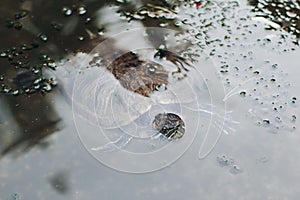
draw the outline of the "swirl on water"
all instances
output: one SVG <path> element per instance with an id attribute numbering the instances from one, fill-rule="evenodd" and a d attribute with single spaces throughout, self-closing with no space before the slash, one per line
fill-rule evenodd
<path id="1" fill-rule="evenodd" d="M 225 115 L 225 106 L 219 111 L 213 104 L 218 102 L 212 92 L 223 91 L 218 79 L 214 77 L 214 68 L 211 62 L 204 56 L 195 63 L 190 63 L 175 51 L 170 51 L 167 47 L 172 45 L 166 41 L 163 49 L 152 48 L 148 43 L 136 43 L 127 51 L 112 48 L 114 44 L 113 39 L 108 39 L 98 45 L 81 64 L 80 71 L 77 75 L 74 83 L 72 99 L 74 118 L 79 136 L 88 151 L 98 160 L 104 164 L 117 170 L 135 173 L 140 173 L 158 170 L 169 165 L 177 160 L 189 147 L 197 136 L 204 138 L 200 149 L 199 156 L 207 155 L 214 147 L 222 132 L 226 133 L 227 129 L 223 129 L 224 121 L 232 121 L 229 117 Z M 136 29 L 122 33 L 115 37 L 120 38 L 132 37 L 132 34 L 137 35 L 144 41 L 150 41 L 146 32 L 155 32 L 157 28 L 150 28 L 153 30 Z M 161 114 L 168 116 L 179 116 L 175 118 L 168 118 L 163 126 L 167 131 L 158 130 L 153 124 L 154 119 Z M 174 130 L 181 130 L 177 125 L 184 124 L 184 134 L 175 140 L 162 133 L 170 133 Z M 176 37 L 176 33 L 172 30 L 160 29 L 158 33 Z M 218 128 L 217 132 L 210 131 L 210 124 Z M 207 79 L 214 82 L 213 88 L 206 83 Z M 176 41 L 174 38 L 169 41 Z M 110 49 L 108 53 L 107 46 Z"/>

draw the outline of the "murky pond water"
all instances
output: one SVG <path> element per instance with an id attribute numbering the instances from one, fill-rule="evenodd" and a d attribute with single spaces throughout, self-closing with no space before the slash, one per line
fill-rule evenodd
<path id="1" fill-rule="evenodd" d="M 299 97 L 298 73 L 300 5 L 298 1 L 221 1 L 74 1 L 42 2 L 37 0 L 12 2 L 6 1 L 0 2 L 0 64 L 1 99 L 0 108 L 0 151 L 0 199 L 204 199 L 297 199 L 300 178 L 299 117 L 298 101 Z M 185 133 L 174 139 L 169 135 L 181 132 Z M 163 127 L 158 123 L 158 116 L 169 116 L 162 119 Z"/>

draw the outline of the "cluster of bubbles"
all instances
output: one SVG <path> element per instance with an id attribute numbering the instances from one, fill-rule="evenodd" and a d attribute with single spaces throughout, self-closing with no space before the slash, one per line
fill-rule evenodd
<path id="1" fill-rule="evenodd" d="M 130 22 L 136 20 L 141 21 L 147 26 L 155 26 L 165 28 L 178 28 L 174 22 L 178 19 L 178 14 L 180 7 L 187 1 L 175 0 L 164 0 L 160 1 L 156 0 L 150 1 L 146 1 L 141 5 L 135 5 L 130 1 L 117 0 L 118 12 L 121 18 Z"/>
<path id="2" fill-rule="evenodd" d="M 263 17 L 270 20 L 276 24 L 277 24 L 285 30 L 297 36 L 298 37 L 300 37 L 300 2 L 298 1 L 283 0 L 279 1 L 261 0 L 259 1 L 250 1 L 251 5 L 255 6 L 254 7 L 252 11 L 258 16 Z M 276 31 L 276 27 L 270 25 L 265 28 L 269 30 L 275 29 Z M 294 42 L 298 44 L 298 40 L 294 40 L 296 41 Z"/>
<path id="3" fill-rule="evenodd" d="M 243 172 L 243 170 L 236 164 L 234 159 L 225 155 L 221 155 L 223 156 L 218 156 L 217 155 L 216 160 L 219 166 L 223 168 L 228 168 L 229 166 L 229 172 L 233 174 L 238 174 Z"/>
<path id="4" fill-rule="evenodd" d="M 120 10 L 119 12 L 121 15 L 122 16 L 127 18 L 127 20 L 139 20 L 149 18 L 161 20 L 172 20 L 176 18 L 177 17 L 176 12 L 177 5 L 175 4 L 165 4 L 164 6 L 156 5 L 148 3 L 149 4 L 143 5 L 145 6 L 140 7 L 136 10 L 132 11 Z M 161 26 L 163 26 L 163 23 L 161 23 Z"/>
<path id="5" fill-rule="evenodd" d="M 73 14 L 74 10 L 76 11 L 79 16 L 83 15 L 87 13 L 87 11 L 85 7 L 86 6 L 73 6 L 71 7 L 63 7 L 62 9 L 62 13 L 66 16 L 71 16 Z"/>
<path id="6" fill-rule="evenodd" d="M 38 60 L 34 65 L 31 61 L 32 57 L 31 59 L 27 52 L 38 47 L 38 44 L 33 43 L 29 45 L 25 44 L 18 48 L 14 47 L 4 50 L 0 54 L 0 59 L 2 59 L 11 66 L 14 70 L 18 72 L 16 75 L 14 73 L 10 78 L 10 73 L 6 74 L 0 74 L 0 85 L 1 83 L 0 91 L 1 93 L 10 94 L 15 96 L 21 94 L 30 94 L 38 92 L 44 94 L 51 91 L 54 86 L 58 85 L 54 77 L 45 77 L 43 73 L 44 68 L 55 70 L 56 68 L 56 63 L 52 58 L 45 54 L 40 55 Z"/>
<path id="7" fill-rule="evenodd" d="M 268 50 L 280 54 L 292 51 L 299 47 L 295 42 L 295 36 L 281 29 L 274 31 L 265 30 L 266 24 L 261 22 L 256 18 L 257 13 L 251 12 L 253 7 L 236 1 L 208 2 L 202 4 L 201 7 L 197 6 L 195 1 L 189 1 L 180 7 L 180 12 L 178 12 L 178 21 L 175 23 L 180 27 L 184 27 L 188 30 L 188 34 L 182 37 L 188 40 L 199 48 L 190 52 L 191 55 L 201 54 L 202 51 L 207 52 L 216 65 L 226 86 L 226 90 L 229 91 L 227 98 L 239 93 L 240 97 L 248 98 L 254 107 L 249 108 L 249 114 L 253 119 L 257 125 L 270 128 L 269 130 L 274 133 L 283 130 L 292 131 L 296 129 L 295 124 L 296 116 L 294 113 L 298 98 L 288 92 L 291 84 L 288 80 L 288 74 L 284 72 L 283 66 L 269 58 Z"/>
<path id="8" fill-rule="evenodd" d="M 18 12 L 14 15 L 14 18 L 10 19 L 9 18 L 6 22 L 6 27 L 9 28 L 15 28 L 17 30 L 21 30 L 23 26 L 23 25 L 21 21 L 22 19 L 28 15 L 28 11 L 24 10 L 22 10 Z"/>
<path id="9" fill-rule="evenodd" d="M 68 17 L 72 15 L 76 14 L 80 17 L 83 16 L 87 14 L 87 8 L 83 5 L 72 5 L 71 7 L 65 6 L 62 8 L 62 12 L 65 17 Z M 86 24 L 90 23 L 91 19 L 91 17 L 87 17 L 83 20 L 85 20 L 85 24 Z M 84 41 L 85 37 L 83 35 L 79 35 L 78 38 L 79 41 Z M 88 32 L 90 35 L 90 37 L 94 37 L 94 33 Z"/>
<path id="10" fill-rule="evenodd" d="M 76 17 L 81 17 L 84 22 L 83 24 L 86 25 L 91 21 L 91 17 L 87 16 L 87 10 L 85 5 L 77 4 L 61 7 L 60 13 L 57 16 L 54 8 L 50 15 L 46 15 L 40 16 L 40 11 L 34 7 L 35 5 L 31 3 L 28 7 L 28 2 L 21 4 L 21 9 L 12 15 L 12 17 L 6 19 L 6 31 L 18 36 L 22 42 L 17 43 L 13 46 L 0 49 L 0 57 L 2 65 L 7 66 L 0 72 L 0 92 L 11 95 L 30 94 L 39 92 L 43 94 L 51 91 L 58 84 L 54 77 L 48 77 L 44 71 L 50 70 L 56 70 L 57 66 L 57 58 L 76 50 L 81 45 L 70 43 L 73 47 L 69 48 L 67 46 L 68 41 L 62 43 L 60 38 L 65 37 L 64 29 L 71 29 L 67 27 L 67 23 L 72 23 L 75 21 L 71 17 L 71 15 L 76 15 Z M 88 34 L 92 38 L 98 33 L 93 33 L 86 28 L 81 27 L 82 31 L 80 32 L 85 32 L 86 34 L 77 35 L 77 41 L 83 41 Z M 44 22 L 49 26 L 43 27 L 39 27 L 39 23 Z M 63 45 L 66 47 L 58 49 L 60 47 L 54 45 Z M 44 6 L 50 6 L 48 4 Z M 51 51 L 56 50 L 56 52 Z"/>

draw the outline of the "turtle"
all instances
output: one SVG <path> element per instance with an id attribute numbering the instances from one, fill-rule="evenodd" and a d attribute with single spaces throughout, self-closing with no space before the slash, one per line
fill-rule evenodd
<path id="1" fill-rule="evenodd" d="M 148 138 L 149 136 L 162 135 L 168 140 L 179 139 L 184 135 L 184 123 L 178 113 L 171 113 L 172 109 L 168 109 L 163 111 L 154 111 L 153 106 L 160 104 L 164 106 L 169 104 L 180 103 L 180 100 L 176 98 L 173 86 L 174 82 L 180 79 L 174 76 L 170 79 L 170 71 L 159 63 L 149 59 L 141 59 L 140 55 L 146 52 L 139 52 L 139 54 L 130 51 L 118 57 L 106 67 L 102 77 L 106 77 L 105 73 L 109 77 L 106 83 L 102 78 L 99 88 L 97 90 L 96 100 L 98 107 L 96 108 L 100 126 L 107 129 L 120 128 L 127 134 L 103 147 L 103 149 L 110 150 L 113 146 L 122 147 L 126 145 L 133 138 Z M 176 65 L 174 72 L 178 73 L 187 72 L 188 70 L 180 65 Z M 149 129 L 150 134 L 138 135 L 131 130 L 141 129 L 142 133 L 145 129 Z M 151 57 L 161 59 L 161 52 L 168 52 L 163 50 L 159 50 Z M 108 99 L 99 94 L 109 94 Z M 125 102 L 124 100 L 131 100 L 132 103 Z M 145 127 L 143 130 L 139 127 Z M 119 112 L 115 115 L 115 111 Z M 112 110 L 107 108 L 113 108 Z"/>
<path id="2" fill-rule="evenodd" d="M 120 133 L 117 137 L 108 139 L 110 142 L 100 146 L 91 148 L 91 150 L 105 152 L 112 151 L 126 147 L 132 139 L 148 140 L 159 139 L 167 142 L 171 141 L 178 140 L 184 136 L 187 120 L 183 113 L 183 109 L 212 114 L 207 107 L 203 108 L 199 103 L 199 98 L 203 93 L 202 89 L 206 86 L 200 84 L 201 77 L 188 61 L 175 53 L 162 49 L 145 49 L 136 51 L 119 52 L 110 59 L 104 56 L 100 56 L 95 53 L 88 58 L 89 63 L 88 67 L 81 69 L 76 78 L 75 84 L 71 84 L 72 88 L 66 89 L 73 92 L 72 98 L 73 108 L 78 115 L 90 123 L 94 123 L 104 131 L 119 130 Z M 68 76 L 68 72 L 60 72 L 60 76 Z M 73 61 L 73 66 L 79 61 Z M 78 60 L 82 63 L 82 58 Z M 82 56 L 87 57 L 84 53 Z"/>

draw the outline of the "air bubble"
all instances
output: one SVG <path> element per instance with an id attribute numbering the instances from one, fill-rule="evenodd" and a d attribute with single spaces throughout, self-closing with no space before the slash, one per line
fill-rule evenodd
<path id="1" fill-rule="evenodd" d="M 230 173 L 234 174 L 238 174 L 242 172 L 241 168 L 239 166 L 235 165 L 234 164 L 230 170 Z"/>
<path id="2" fill-rule="evenodd" d="M 21 11 L 20 12 L 15 14 L 15 19 L 17 19 L 17 20 L 25 17 L 26 15 L 27 17 L 28 11 L 23 10 Z"/>
<path id="3" fill-rule="evenodd" d="M 246 92 L 245 91 L 241 91 L 240 94 L 240 96 L 245 97 L 246 96 Z"/>
<path id="4" fill-rule="evenodd" d="M 43 34 L 42 33 L 39 37 L 41 41 L 46 42 L 48 41 L 48 39 L 47 35 Z"/>
<path id="5" fill-rule="evenodd" d="M 162 22 L 158 25 L 161 27 L 163 27 L 163 28 L 168 26 L 169 24 L 166 22 Z"/>
<path id="6" fill-rule="evenodd" d="M 296 17 L 297 15 L 297 13 L 292 12 L 288 11 L 287 13 L 286 11 L 287 16 L 288 16 L 292 18 Z"/>
<path id="7" fill-rule="evenodd" d="M 26 51 L 27 50 L 31 50 L 33 48 L 31 47 L 26 44 L 22 44 L 21 46 L 21 50 Z"/>
<path id="8" fill-rule="evenodd" d="M 7 87 L 9 86 L 5 86 L 2 88 L 2 92 L 5 93 L 10 93 L 11 92 L 11 88 Z"/>
<path id="9" fill-rule="evenodd" d="M 37 90 L 40 88 L 40 85 L 34 85 L 34 89 Z"/>
<path id="10" fill-rule="evenodd" d="M 180 27 L 182 24 L 183 23 L 179 20 L 176 20 L 174 23 L 175 26 Z"/>
<path id="11" fill-rule="evenodd" d="M 52 69 L 54 70 L 58 67 L 57 66 L 55 62 L 51 62 L 47 63 L 47 66 Z"/>
<path id="12" fill-rule="evenodd" d="M 273 63 L 272 68 L 276 69 L 278 66 L 278 64 L 274 64 Z"/>
<path id="13" fill-rule="evenodd" d="M 217 156 L 216 160 L 221 167 L 227 166 L 231 164 L 230 160 L 224 155 L 221 157 Z"/>
<path id="14" fill-rule="evenodd" d="M 62 13 L 66 16 L 68 16 L 72 15 L 72 10 L 68 7 L 63 7 L 62 9 Z"/>
<path id="15" fill-rule="evenodd" d="M 14 90 L 10 93 L 15 96 L 19 95 L 19 90 Z"/>
<path id="16" fill-rule="evenodd" d="M 155 87 L 156 90 L 161 92 L 166 90 L 166 85 L 164 84 L 162 84 Z"/>
<path id="17" fill-rule="evenodd" d="M 1 54 L 0 52 L 0 57 L 7 57 L 8 56 L 6 52 L 2 52 Z"/>
<path id="18" fill-rule="evenodd" d="M 36 74 L 40 73 L 40 69 L 34 67 L 34 69 L 33 67 L 31 71 L 35 74 Z"/>
<path id="19" fill-rule="evenodd" d="M 83 6 L 81 6 L 77 8 L 77 11 L 79 15 L 83 15 L 87 13 L 87 11 L 85 7 Z"/>
<path id="20" fill-rule="evenodd" d="M 86 24 L 90 23 L 92 19 L 89 17 L 88 16 L 85 20 L 85 24 Z"/>
<path id="21" fill-rule="evenodd" d="M 101 36 L 104 35 L 105 31 L 104 33 L 104 28 L 99 28 L 97 33 L 99 33 L 97 34 Z"/>
<path id="22" fill-rule="evenodd" d="M 34 82 L 34 84 L 37 84 L 41 82 L 43 80 L 41 78 L 37 78 Z"/>
<path id="23" fill-rule="evenodd" d="M 50 59 L 47 54 L 43 54 L 40 56 L 40 60 L 43 61 L 48 61 Z"/>
<path id="24" fill-rule="evenodd" d="M 148 68 L 150 72 L 155 72 L 156 69 L 152 66 L 151 66 Z"/>
<path id="25" fill-rule="evenodd" d="M 49 84 L 54 87 L 57 86 L 58 83 L 56 79 L 54 78 L 50 78 L 48 81 Z"/>
<path id="26" fill-rule="evenodd" d="M 50 92 L 52 89 L 51 85 L 47 83 L 46 82 L 43 86 L 43 90 L 47 92 Z"/>
<path id="27" fill-rule="evenodd" d="M 275 117 L 276 122 L 281 123 L 282 121 L 280 117 L 278 116 Z"/>

